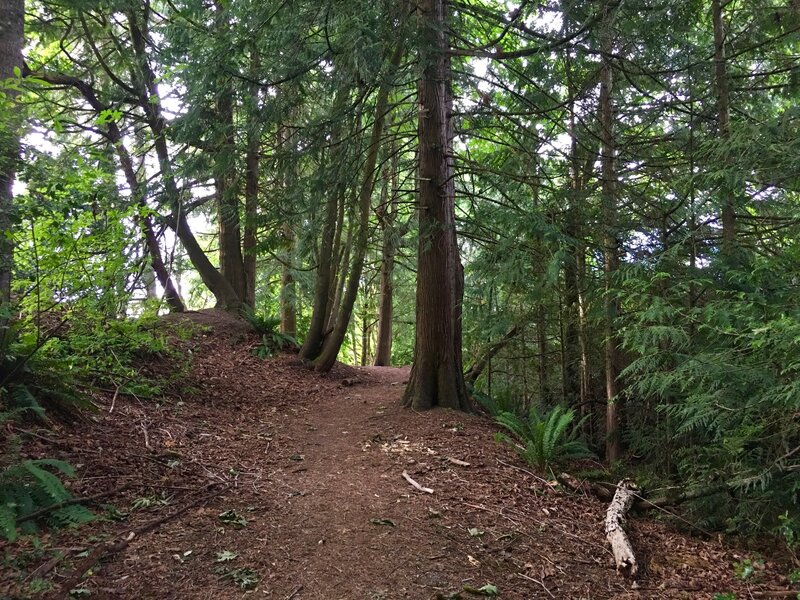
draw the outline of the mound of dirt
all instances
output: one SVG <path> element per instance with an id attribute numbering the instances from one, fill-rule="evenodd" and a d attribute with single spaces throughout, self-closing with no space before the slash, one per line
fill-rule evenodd
<path id="1" fill-rule="evenodd" d="M 240 344 L 254 333 L 252 326 L 244 319 L 224 310 L 214 308 L 197 311 L 189 311 L 182 313 L 170 313 L 160 318 L 169 326 L 176 326 L 187 325 L 191 327 L 197 327 L 205 330 L 206 334 L 231 343 Z"/>
<path id="2" fill-rule="evenodd" d="M 503 599 L 713 598 L 716 593 L 736 592 L 741 599 L 758 590 L 782 586 L 776 566 L 768 562 L 757 572 L 757 585 L 736 579 L 731 566 L 745 556 L 718 543 L 686 537 L 653 520 L 635 519 L 631 536 L 644 572 L 636 583 L 617 575 L 601 529 L 606 505 L 592 498 L 572 495 L 521 463 L 509 448 L 494 441 L 495 427 L 486 419 L 442 409 L 420 414 L 399 406 L 408 368 L 355 368 L 340 366 L 324 377 L 301 367 L 293 356 L 259 359 L 251 351 L 256 339 L 238 322 L 215 310 L 181 316 L 211 328 L 185 344 L 192 357 L 190 372 L 175 395 L 155 404 L 125 397 L 105 398 L 101 412 L 87 421 L 30 440 L 25 449 L 30 454 L 68 459 L 80 472 L 72 487 L 77 495 L 109 494 L 101 519 L 76 531 L 51 532 L 41 537 L 39 551 L 27 540 L 2 548 L 6 556 L 29 557 L 3 570 L 0 583 L 7 598 L 31 595 L 31 582 L 45 580 L 58 591 L 71 581 L 92 598 L 214 599 L 250 596 L 290 600 L 379 600 L 477 597 L 464 590 L 495 589 Z M 101 564 L 82 580 L 74 579 L 87 565 L 84 550 L 94 548 Z M 433 492 L 421 492 L 409 484 L 403 473 Z"/>

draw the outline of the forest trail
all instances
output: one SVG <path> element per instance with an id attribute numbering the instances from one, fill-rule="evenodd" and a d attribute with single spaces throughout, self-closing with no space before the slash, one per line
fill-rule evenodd
<path id="1" fill-rule="evenodd" d="M 601 531 L 605 505 L 595 499 L 567 494 L 526 468 L 509 449 L 493 440 L 494 428 L 486 418 L 441 410 L 420 414 L 398 406 L 409 369 L 337 367 L 326 377 L 309 371 L 290 356 L 259 360 L 251 352 L 256 340 L 234 327 L 216 327 L 224 339 L 209 333 L 185 345 L 195 358 L 173 401 L 156 405 L 130 398 L 105 399 L 102 409 L 91 421 L 65 427 L 53 445 L 39 438 L 28 450 L 66 458 L 79 467 L 75 491 L 83 496 L 130 486 L 109 498 L 118 520 L 98 521 L 77 531 L 46 535 L 43 541 L 59 548 L 86 548 L 165 517 L 163 524 L 133 539 L 125 549 L 110 556 L 79 586 L 91 592 L 91 597 L 208 599 L 252 597 L 300 600 L 377 600 L 449 598 L 468 587 L 496 586 L 502 599 L 711 598 L 718 592 L 746 592 L 731 566 L 743 556 L 714 542 L 689 538 L 653 520 L 634 519 L 632 539 L 645 570 L 636 587 L 616 574 Z M 61 586 L 81 559 L 70 555 L 47 574 L 56 587 Z M 403 470 L 433 494 L 418 492 L 402 476 Z M 13 589 L 10 575 L 0 578 L 6 590 Z M 165 518 L 191 504 L 192 508 L 173 518 Z M 45 566 L 53 554 L 38 557 Z"/>

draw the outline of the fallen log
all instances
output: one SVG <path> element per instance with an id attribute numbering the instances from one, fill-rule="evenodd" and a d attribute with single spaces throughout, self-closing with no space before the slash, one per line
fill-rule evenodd
<path id="1" fill-rule="evenodd" d="M 617 490 L 607 510 L 605 522 L 605 530 L 606 538 L 611 547 L 615 562 L 617 571 L 631 578 L 635 578 L 638 570 L 636 558 L 625 528 L 627 521 L 627 514 L 634 502 L 637 489 L 633 481 L 629 479 L 623 479 L 617 485 Z"/>

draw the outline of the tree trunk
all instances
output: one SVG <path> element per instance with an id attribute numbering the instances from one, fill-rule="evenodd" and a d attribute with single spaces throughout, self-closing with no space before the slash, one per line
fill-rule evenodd
<path id="1" fill-rule="evenodd" d="M 383 231 L 381 254 L 380 290 L 377 341 L 373 365 L 378 366 L 389 366 L 391 361 L 393 318 L 393 295 L 394 290 L 393 277 L 397 240 L 396 223 L 398 202 L 396 164 L 395 152 L 393 147 L 389 149 L 392 154 L 390 161 L 391 175 L 384 173 L 384 186 L 381 205 L 376 212 Z"/>
<path id="2" fill-rule="evenodd" d="M 586 311 L 586 302 L 584 284 L 586 265 L 585 247 L 582 242 L 576 250 L 579 297 L 578 301 L 579 317 L 579 341 L 581 358 L 580 367 L 580 413 L 581 419 L 587 417 L 584 422 L 584 433 L 588 440 L 593 438 L 593 405 L 590 401 L 590 379 L 591 375 L 588 333 L 588 323 Z"/>
<path id="3" fill-rule="evenodd" d="M 564 266 L 564 308 L 562 317 L 564 325 L 563 401 L 568 406 L 574 406 L 580 395 L 580 371 L 579 308 L 580 300 L 578 268 L 578 255 L 579 240 L 582 233 L 580 229 L 580 191 L 581 185 L 577 157 L 578 148 L 574 128 L 574 112 L 571 118 L 571 147 L 572 177 L 570 202 L 566 215 L 567 249 Z"/>
<path id="4" fill-rule="evenodd" d="M 166 219 L 167 224 L 173 229 L 184 247 L 190 260 L 204 283 L 215 297 L 218 307 L 233 312 L 239 312 L 242 301 L 234 289 L 211 262 L 195 237 L 188 223 L 174 175 L 166 137 L 166 127 L 154 72 L 150 66 L 146 50 L 146 21 L 140 24 L 135 13 L 128 13 L 128 19 L 132 44 L 142 80 L 142 88 L 138 90 L 140 106 L 145 113 L 148 126 L 151 130 L 168 204 L 174 213 Z"/>
<path id="5" fill-rule="evenodd" d="M 518 335 L 522 332 L 523 328 L 518 325 L 513 325 L 503 337 L 488 346 L 488 347 L 475 363 L 468 368 L 465 374 L 465 379 L 469 384 L 473 386 L 494 357 Z"/>
<path id="6" fill-rule="evenodd" d="M 281 333 L 293 337 L 297 336 L 297 302 L 296 285 L 294 273 L 295 235 L 290 222 L 286 221 L 282 226 L 282 232 L 283 246 L 279 256 L 281 263 L 281 287 L 279 297 L 281 324 L 280 329 Z M 292 159 L 286 160 L 285 158 L 278 161 L 278 180 L 280 187 L 286 190 L 290 179 L 296 179 L 295 165 Z M 288 129 L 284 123 L 278 125 L 276 140 L 278 149 L 282 155 L 291 157 L 291 141 L 288 134 Z"/>
<path id="7" fill-rule="evenodd" d="M 218 126 L 222 128 L 218 133 L 216 145 L 217 150 L 214 165 L 214 176 L 216 193 L 220 271 L 241 300 L 245 298 L 247 291 L 244 262 L 241 246 L 241 227 L 237 188 L 234 129 L 233 91 L 228 84 L 222 84 L 216 100 L 216 112 L 219 120 Z"/>
<path id="8" fill-rule="evenodd" d="M 717 100 L 718 134 L 723 144 L 730 139 L 730 89 L 725 48 L 726 33 L 724 24 L 723 9 L 721 0 L 712 0 L 712 16 L 714 39 L 715 81 Z M 737 249 L 735 199 L 735 194 L 731 186 L 725 183 L 724 177 L 720 189 L 722 200 L 721 218 L 722 224 L 722 255 L 729 263 L 733 262 Z"/>
<path id="9" fill-rule="evenodd" d="M 384 124 L 388 110 L 388 102 L 391 86 L 392 76 L 401 62 L 404 46 L 401 38 L 398 42 L 390 61 L 390 72 L 378 89 L 373 125 L 364 168 L 362 183 L 359 193 L 358 212 L 359 219 L 357 237 L 354 242 L 352 263 L 341 306 L 330 335 L 325 338 L 321 354 L 316 360 L 316 370 L 323 372 L 329 371 L 333 366 L 346 335 L 360 283 L 368 244 L 371 201 L 376 179 L 376 166 Z"/>
<path id="10" fill-rule="evenodd" d="M 243 302 L 254 309 L 256 302 L 257 230 L 259 171 L 259 158 L 261 126 L 258 118 L 259 100 L 259 86 L 252 83 L 249 90 L 250 116 L 247 137 L 247 149 L 245 159 L 245 214 L 244 231 L 242 243 L 245 291 Z M 258 52 L 253 48 L 250 67 L 251 76 L 255 79 L 258 75 L 260 65 Z"/>
<path id="11" fill-rule="evenodd" d="M 327 198 L 318 254 L 314 296 L 311 319 L 305 339 L 299 354 L 304 360 L 315 360 L 321 351 L 331 312 L 331 306 L 334 301 L 333 289 L 336 284 L 336 276 L 342 232 L 344 224 L 344 204 L 342 178 L 337 176 L 337 181 Z M 344 107 L 349 94 L 340 90 L 333 103 L 333 114 L 339 114 Z M 340 136 L 335 129 L 332 135 L 335 147 L 339 142 Z"/>
<path id="12" fill-rule="evenodd" d="M 292 263 L 294 252 L 295 238 L 291 229 L 288 225 L 284 225 L 284 238 L 287 245 L 286 251 L 282 253 L 281 278 L 281 288 L 279 300 L 280 304 L 280 315 L 281 319 L 280 330 L 283 334 L 290 336 L 294 338 L 297 334 L 297 314 L 296 291 L 296 284 L 294 276 Z"/>
<path id="13" fill-rule="evenodd" d="M 638 490 L 631 480 L 624 479 L 618 483 L 616 492 L 607 510 L 604 528 L 607 540 L 612 550 L 617 571 L 632 578 L 636 577 L 638 570 L 638 564 L 625 528 L 627 523 L 627 514 L 635 500 Z"/>
<path id="14" fill-rule="evenodd" d="M 182 312 L 186 309 L 177 288 L 172 280 L 161 255 L 160 246 L 153 226 L 152 219 L 147 212 L 146 192 L 136 173 L 130 153 L 125 146 L 122 134 L 116 122 L 109 120 L 106 124 L 106 136 L 117 155 L 124 176 L 134 202 L 144 210 L 146 214 L 136 217 L 136 222 L 141 227 L 153 271 L 158 281 L 165 291 L 165 300 L 173 312 Z M 83 80 L 70 76 L 40 72 L 28 74 L 48 83 L 74 87 L 98 115 L 109 106 L 100 101 L 94 88 Z"/>
<path id="15" fill-rule="evenodd" d="M 347 278 L 347 266 L 350 262 L 350 258 L 352 250 L 355 228 L 352 223 L 353 218 L 351 214 L 347 224 L 342 225 L 347 228 L 347 234 L 343 246 L 340 242 L 340 250 L 338 258 L 334 264 L 334 278 L 331 291 L 329 310 L 326 320 L 322 342 L 332 331 L 335 325 L 344 292 L 344 289 Z M 322 349 L 320 346 L 320 354 Z"/>
<path id="16" fill-rule="evenodd" d="M 11 295 L 11 284 L 14 259 L 13 234 L 14 210 L 13 187 L 20 150 L 19 141 L 22 118 L 21 106 L 16 103 L 17 93 L 12 89 L 5 89 L 5 98 L 0 98 L 0 361 L 5 360 L 6 351 L 10 342 L 9 322 Z M 0 6 L 0 82 L 22 75 L 23 61 L 22 51 L 24 44 L 24 0 L 5 0 Z"/>
<path id="17" fill-rule="evenodd" d="M 419 239 L 416 305 L 416 326 L 415 359 L 402 403 L 418 410 L 438 406 L 471 411 L 461 364 L 461 336 L 460 309 L 463 290 L 463 272 L 458 255 L 455 228 L 451 114 L 452 102 L 450 61 L 448 56 L 447 5 L 446 0 L 421 0 L 418 5 L 421 77 L 418 82 Z"/>
<path id="18" fill-rule="evenodd" d="M 606 458 L 609 464 L 619 459 L 621 452 L 618 376 L 618 345 L 615 323 L 618 312 L 618 302 L 613 291 L 613 279 L 619 267 L 619 248 L 616 200 L 616 190 L 614 120 L 612 100 L 613 74 L 610 58 L 613 48 L 612 24 L 613 18 L 613 9 L 608 1 L 604 6 L 603 28 L 601 34 L 601 45 L 602 63 L 600 77 L 600 97 L 599 102 L 601 138 L 601 185 L 605 299 L 605 367 L 607 408 L 606 413 Z"/>
<path id="19" fill-rule="evenodd" d="M 150 215 L 146 213 L 136 219 L 142 230 L 154 274 L 165 291 L 165 300 L 173 312 L 184 312 L 185 306 L 178 291 L 170 276 L 162 257 L 159 243 L 155 233 Z M 108 127 L 110 140 L 116 151 L 127 183 L 135 202 L 146 211 L 147 209 L 146 196 L 136 175 L 130 155 L 122 140 L 120 132 L 115 123 L 111 122 Z"/>
<path id="20" fill-rule="evenodd" d="M 369 306 L 368 291 L 366 285 L 362 290 L 362 294 L 363 302 L 361 318 L 361 353 L 360 366 L 367 366 L 368 357 L 370 352 L 370 337 Z"/>

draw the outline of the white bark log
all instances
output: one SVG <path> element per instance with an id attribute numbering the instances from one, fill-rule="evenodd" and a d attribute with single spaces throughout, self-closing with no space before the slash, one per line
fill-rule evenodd
<path id="1" fill-rule="evenodd" d="M 615 562 L 617 571 L 635 579 L 638 569 L 637 562 L 630 542 L 625 529 L 627 514 L 635 499 L 636 487 L 631 479 L 623 479 L 618 483 L 616 492 L 608 508 L 605 523 L 605 530 L 606 538 L 611 547 Z"/>

